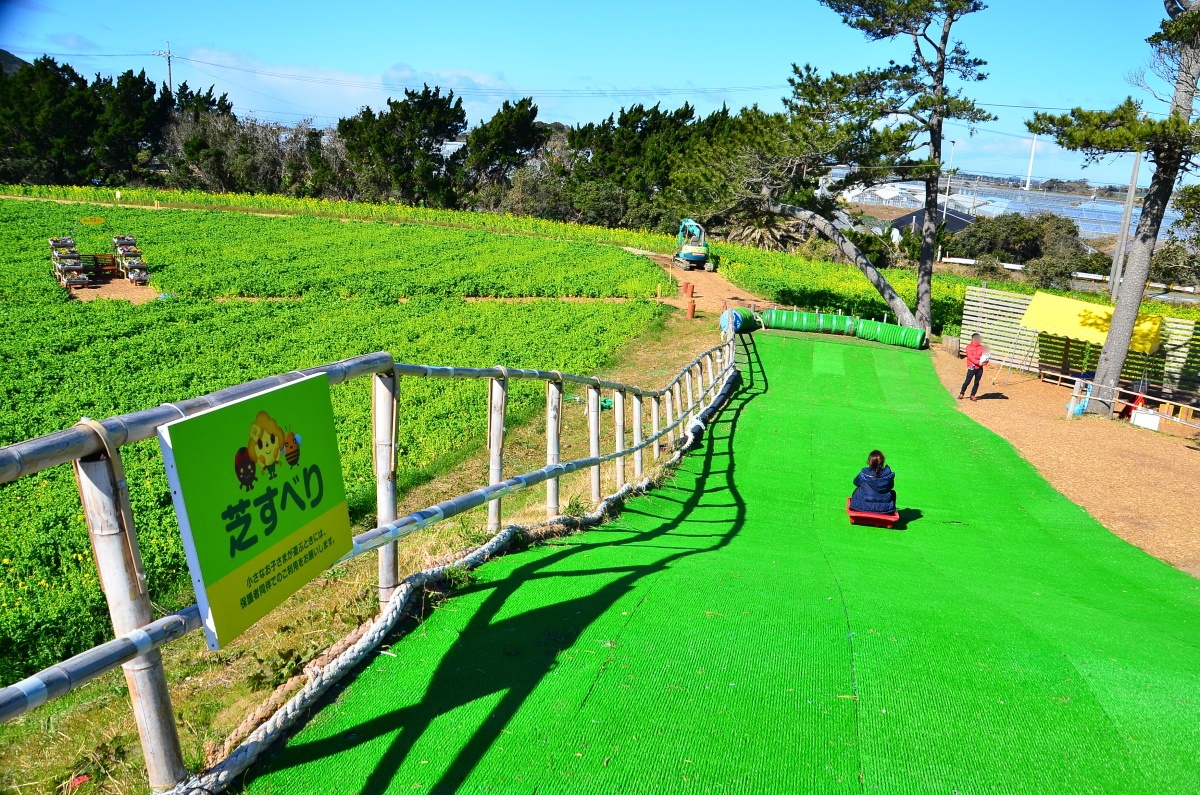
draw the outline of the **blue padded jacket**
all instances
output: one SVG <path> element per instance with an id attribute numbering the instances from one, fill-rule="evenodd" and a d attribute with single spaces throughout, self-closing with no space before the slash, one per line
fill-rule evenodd
<path id="1" fill-rule="evenodd" d="M 894 490 L 895 474 L 887 465 L 877 474 L 867 466 L 854 479 L 855 490 L 851 499 L 851 509 L 856 511 L 885 514 L 896 513 L 896 494 Z"/>

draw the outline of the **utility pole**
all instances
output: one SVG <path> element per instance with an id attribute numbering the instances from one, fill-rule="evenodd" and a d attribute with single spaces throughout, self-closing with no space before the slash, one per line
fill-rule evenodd
<path id="1" fill-rule="evenodd" d="M 1110 294 L 1114 302 L 1117 300 L 1122 277 L 1134 202 L 1136 193 L 1137 183 L 1142 156 L 1142 152 L 1138 150 L 1135 154 L 1131 180 L 1128 190 L 1121 225 L 1118 236 L 1116 251 L 1114 253 L 1112 266 L 1110 272 Z"/>
<path id="2" fill-rule="evenodd" d="M 1030 191 L 1031 187 L 1032 174 L 1034 165 L 1034 160 L 1038 135 L 1035 133 L 1032 140 L 1027 177 L 1024 189 L 1026 192 Z"/>
<path id="3" fill-rule="evenodd" d="M 942 218 L 943 222 L 946 220 L 947 211 L 951 193 L 951 189 L 953 165 L 955 140 L 950 141 L 951 146 L 949 164 L 947 171 L 947 180 L 946 199 L 943 208 Z"/>
<path id="4" fill-rule="evenodd" d="M 172 54 L 169 41 L 166 41 L 166 50 L 155 51 L 150 54 L 153 56 L 165 57 L 166 61 L 168 73 L 168 87 L 173 97 L 174 95 L 175 87 L 174 87 L 172 71 Z"/>

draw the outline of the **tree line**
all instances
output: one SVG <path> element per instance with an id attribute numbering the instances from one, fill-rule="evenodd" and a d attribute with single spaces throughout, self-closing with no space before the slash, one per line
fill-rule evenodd
<path id="1" fill-rule="evenodd" d="M 720 134 L 735 118 L 727 109 L 701 118 L 689 104 L 672 110 L 635 104 L 601 122 L 572 127 L 540 121 L 533 98 L 505 101 L 489 120 L 470 128 L 461 97 L 435 86 L 406 91 L 379 109 L 366 108 L 325 128 L 307 120 L 287 125 L 237 113 L 226 94 L 156 84 L 141 71 L 87 80 L 69 65 L 44 56 L 10 74 L 0 73 L 0 181 L 11 183 L 137 185 L 367 201 L 396 201 L 435 207 L 504 211 L 607 226 L 666 229 L 675 210 L 664 201 L 672 176 L 696 140 Z"/>

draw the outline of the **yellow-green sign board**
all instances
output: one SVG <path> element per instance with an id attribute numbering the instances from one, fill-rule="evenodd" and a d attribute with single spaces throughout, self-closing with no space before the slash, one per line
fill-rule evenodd
<path id="1" fill-rule="evenodd" d="M 160 427 L 158 434 L 191 575 L 210 650 L 224 646 L 351 550 L 350 526 L 327 377 L 318 374 Z"/>

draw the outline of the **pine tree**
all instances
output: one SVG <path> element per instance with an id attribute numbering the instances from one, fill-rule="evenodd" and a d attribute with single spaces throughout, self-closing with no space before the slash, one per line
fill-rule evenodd
<path id="1" fill-rule="evenodd" d="M 1195 166 L 1200 122 L 1193 122 L 1193 112 L 1200 75 L 1200 0 L 1165 0 L 1168 18 L 1148 41 L 1154 49 L 1157 63 L 1166 68 L 1174 83 L 1168 118 L 1155 120 L 1144 116 L 1141 105 L 1131 97 L 1111 111 L 1089 111 L 1078 107 L 1065 115 L 1037 114 L 1027 125 L 1032 132 L 1053 134 L 1060 146 L 1083 153 L 1092 161 L 1114 154 L 1146 152 L 1154 164 L 1154 172 L 1130 248 L 1127 263 L 1107 338 L 1096 369 L 1095 383 L 1099 388 L 1089 404 L 1089 412 L 1110 414 L 1152 264 L 1152 256 L 1174 188 L 1181 176 Z"/>

